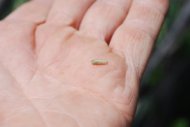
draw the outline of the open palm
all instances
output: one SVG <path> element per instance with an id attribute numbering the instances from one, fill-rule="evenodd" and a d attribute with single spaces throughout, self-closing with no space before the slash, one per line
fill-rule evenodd
<path id="1" fill-rule="evenodd" d="M 129 126 L 132 120 L 136 106 L 138 93 L 139 81 L 146 64 L 147 59 L 151 51 L 152 46 L 158 32 L 167 9 L 167 0 L 65 0 L 33 0 L 18 9 L 0 23 L 0 106 L 0 126 L 3 127 L 122 127 Z M 102 59 L 109 63 L 102 65 L 93 65 L 91 60 Z"/>

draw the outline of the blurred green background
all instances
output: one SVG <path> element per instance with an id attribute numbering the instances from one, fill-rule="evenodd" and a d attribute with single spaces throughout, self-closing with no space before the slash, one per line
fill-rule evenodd
<path id="1" fill-rule="evenodd" d="M 190 63 L 190 0 L 170 0 L 170 6 L 169 11 L 167 15 L 159 36 L 155 45 L 155 49 L 143 78 L 141 85 L 140 96 L 136 117 L 133 123 L 133 127 L 190 127 Z M 0 0 L 0 19 L 1 19 L 27 0 Z"/>

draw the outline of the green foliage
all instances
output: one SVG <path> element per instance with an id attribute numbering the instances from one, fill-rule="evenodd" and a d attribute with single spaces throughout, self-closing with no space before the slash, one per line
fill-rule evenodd
<path id="1" fill-rule="evenodd" d="M 181 118 L 177 120 L 173 123 L 172 127 L 189 127 L 189 123 L 187 119 Z"/>
<path id="2" fill-rule="evenodd" d="M 15 9 L 22 4 L 28 0 L 15 0 L 13 4 L 13 9 Z"/>
<path id="3" fill-rule="evenodd" d="M 152 86 L 153 86 L 157 85 L 162 78 L 163 78 L 164 74 L 164 69 L 162 68 L 165 68 L 161 65 L 155 69 L 152 75 L 149 80 L 149 84 Z"/>

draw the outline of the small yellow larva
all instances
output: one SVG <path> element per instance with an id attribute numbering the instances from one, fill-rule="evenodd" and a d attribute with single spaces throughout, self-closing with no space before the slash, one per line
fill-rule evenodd
<path id="1" fill-rule="evenodd" d="M 94 65 L 107 65 L 108 64 L 108 60 L 104 59 L 94 59 L 90 62 Z"/>

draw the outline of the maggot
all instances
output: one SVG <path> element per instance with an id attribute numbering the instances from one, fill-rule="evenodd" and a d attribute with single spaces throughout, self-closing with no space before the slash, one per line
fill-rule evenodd
<path id="1" fill-rule="evenodd" d="M 108 60 L 104 59 L 94 59 L 90 62 L 94 65 L 107 65 L 108 64 Z"/>

